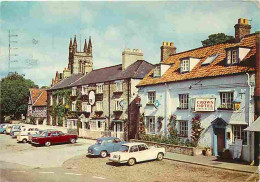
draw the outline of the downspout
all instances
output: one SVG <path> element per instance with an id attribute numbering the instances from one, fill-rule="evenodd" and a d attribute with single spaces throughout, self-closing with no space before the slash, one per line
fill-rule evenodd
<path id="1" fill-rule="evenodd" d="M 164 116 L 165 123 L 164 121 L 164 133 L 166 137 L 167 134 L 167 123 L 166 125 L 167 119 L 167 111 L 168 113 L 167 108 L 168 95 L 168 91 L 167 87 L 168 87 L 167 83 L 165 83 L 165 101 L 164 108 L 165 106 L 164 111 L 165 113 L 164 114 L 165 118 Z"/>
<path id="2" fill-rule="evenodd" d="M 129 105 L 130 107 L 129 101 L 130 100 L 129 97 L 130 88 L 129 90 L 130 82 L 130 78 L 127 82 L 127 91 L 128 89 L 127 95 L 128 93 L 127 98 L 127 104 L 128 102 L 127 113 L 128 116 L 127 121 L 127 126 L 128 130 L 126 134 L 127 136 L 127 142 L 129 139 L 129 127 L 130 129 L 129 117 L 130 113 L 129 115 Z"/>
<path id="3" fill-rule="evenodd" d="M 247 74 L 247 83 L 249 87 L 249 101 L 248 99 L 249 103 L 248 120 L 248 127 L 250 124 L 251 118 L 250 114 L 252 110 L 252 106 L 250 102 L 251 100 L 252 87 L 250 83 L 250 74 L 249 73 L 245 73 Z"/>
<path id="4" fill-rule="evenodd" d="M 109 110 L 108 119 L 108 130 L 109 132 L 110 124 L 110 108 L 111 110 L 110 105 L 111 101 L 110 103 L 111 100 L 110 95 L 110 82 L 108 82 L 108 91 L 109 89 L 108 96 L 108 112 Z M 113 130 L 113 128 L 110 129 Z"/>

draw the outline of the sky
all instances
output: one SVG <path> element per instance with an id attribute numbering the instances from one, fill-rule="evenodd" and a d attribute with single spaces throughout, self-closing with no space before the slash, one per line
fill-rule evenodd
<path id="1" fill-rule="evenodd" d="M 216 33 L 223 33 L 234 36 L 234 26 L 237 22 L 239 17 L 249 19 L 252 27 L 251 33 L 260 30 L 260 19 L 259 2 L 255 1 L 145 1 L 131 1 L 125 2 L 119 1 L 91 2 L 87 1 L 69 2 L 62 1 L 60 2 L 1 2 L 0 37 L 0 77 L 3 78 L 10 72 L 17 72 L 32 80 L 39 86 L 49 86 L 57 71 L 61 72 L 68 64 L 68 50 L 70 38 L 77 36 L 79 50 L 81 38 L 81 49 L 83 49 L 84 39 L 88 39 L 91 35 L 93 50 L 93 63 L 94 69 L 110 66 L 122 63 L 122 52 L 124 48 L 141 49 L 144 54 L 144 59 L 149 62 L 155 64 L 160 62 L 160 47 L 163 41 L 173 42 L 176 47 L 178 53 L 184 51 L 202 46 L 201 41 L 207 39 L 208 35 Z M 11 55 L 10 70 L 8 66 L 9 40 L 9 30 L 11 37 Z"/>

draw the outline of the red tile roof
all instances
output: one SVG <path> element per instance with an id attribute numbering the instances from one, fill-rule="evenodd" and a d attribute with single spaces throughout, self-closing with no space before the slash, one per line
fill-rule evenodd
<path id="1" fill-rule="evenodd" d="M 32 101 L 32 105 L 35 106 L 43 106 L 47 105 L 47 94 L 46 90 L 42 89 L 38 89 L 30 88 L 30 93 Z"/>
<path id="2" fill-rule="evenodd" d="M 221 76 L 222 75 L 227 75 L 236 74 L 255 71 L 255 65 L 256 43 L 256 38 L 257 38 L 256 34 L 251 34 L 246 36 L 238 43 L 224 43 L 206 47 L 202 47 L 195 49 L 175 54 L 172 55 L 166 60 L 162 63 L 171 64 L 171 67 L 161 76 L 163 77 L 155 78 L 153 76 L 153 71 L 150 71 L 145 77 L 137 86 L 142 86 L 160 84 L 168 82 L 175 82 L 185 80 L 201 78 Z M 234 46 L 245 46 L 251 49 L 244 59 L 237 65 L 226 66 L 225 64 L 226 52 L 226 48 L 236 47 Z M 180 73 L 180 60 L 186 57 L 193 57 L 200 58 L 199 62 L 190 72 L 184 73 Z M 214 54 L 220 54 L 211 64 L 202 66 L 202 64 L 207 58 Z"/>

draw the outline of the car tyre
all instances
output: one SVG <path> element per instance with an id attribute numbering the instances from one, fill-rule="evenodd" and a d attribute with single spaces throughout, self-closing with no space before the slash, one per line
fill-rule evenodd
<path id="1" fill-rule="evenodd" d="M 128 163 L 129 166 L 133 166 L 136 162 L 137 161 L 133 158 L 130 158 L 127 163 Z"/>
<path id="2" fill-rule="evenodd" d="M 101 151 L 100 154 L 101 157 L 103 158 L 107 157 L 107 152 L 105 151 Z"/>
<path id="3" fill-rule="evenodd" d="M 70 141 L 70 143 L 74 144 L 75 142 L 76 144 L 76 139 L 75 138 L 71 138 Z"/>
<path id="4" fill-rule="evenodd" d="M 27 143 L 27 139 L 23 139 L 22 141 L 23 143 Z"/>
<path id="5" fill-rule="evenodd" d="M 158 161 L 161 161 L 162 160 L 164 156 L 163 153 L 158 153 L 157 158 Z"/>
<path id="6" fill-rule="evenodd" d="M 4 134 L 6 134 L 6 131 L 3 131 Z"/>
<path id="7" fill-rule="evenodd" d="M 49 147 L 51 144 L 51 142 L 50 141 L 46 141 L 45 144 L 45 146 Z"/>

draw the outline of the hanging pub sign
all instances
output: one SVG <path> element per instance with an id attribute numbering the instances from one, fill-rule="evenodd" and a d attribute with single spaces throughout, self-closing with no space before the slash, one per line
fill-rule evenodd
<path id="1" fill-rule="evenodd" d="M 195 111 L 215 111 L 215 98 L 196 98 L 195 105 Z"/>

